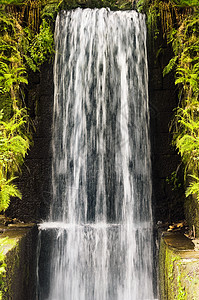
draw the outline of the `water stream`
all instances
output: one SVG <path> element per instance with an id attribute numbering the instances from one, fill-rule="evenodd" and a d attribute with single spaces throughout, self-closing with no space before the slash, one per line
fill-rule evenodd
<path id="1" fill-rule="evenodd" d="M 107 9 L 77 9 L 60 13 L 56 19 L 55 39 L 56 51 L 54 67 L 54 102 L 52 144 L 53 149 L 52 178 L 53 199 L 48 220 L 40 225 L 39 244 L 40 256 L 38 260 L 38 299 L 45 300 L 153 300 L 152 225 L 151 196 L 152 192 L 149 132 L 148 93 L 148 77 L 145 16 L 133 11 L 119 11 L 113 12 Z"/>

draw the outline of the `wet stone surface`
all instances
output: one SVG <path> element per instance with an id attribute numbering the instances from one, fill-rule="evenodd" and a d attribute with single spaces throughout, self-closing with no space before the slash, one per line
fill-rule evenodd
<path id="1" fill-rule="evenodd" d="M 169 246 L 173 248 L 178 251 L 187 250 L 187 251 L 194 250 L 194 244 L 191 239 L 190 239 L 183 234 L 184 233 L 178 232 L 165 232 L 167 233 L 163 233 L 165 243 Z"/>

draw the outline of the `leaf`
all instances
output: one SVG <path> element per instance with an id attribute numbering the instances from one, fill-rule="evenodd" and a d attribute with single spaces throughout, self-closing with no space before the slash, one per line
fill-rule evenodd
<path id="1" fill-rule="evenodd" d="M 21 199 L 22 197 L 21 193 L 19 191 L 16 186 L 16 185 L 10 183 L 16 178 L 11 178 L 11 179 L 6 181 L 5 179 L 1 179 L 0 182 L 0 211 L 5 210 L 9 205 L 10 201 L 10 197 L 17 197 Z"/>
<path id="2" fill-rule="evenodd" d="M 198 177 L 194 175 L 190 175 L 190 177 L 191 177 L 196 181 L 191 182 L 185 193 L 186 197 L 188 197 L 188 196 L 196 194 L 198 202 L 199 200 L 199 179 Z"/>
<path id="3" fill-rule="evenodd" d="M 169 62 L 168 65 L 164 68 L 163 72 L 163 76 L 165 76 L 166 75 L 174 69 L 175 66 L 176 68 L 176 62 L 178 58 L 178 56 L 173 57 Z"/>

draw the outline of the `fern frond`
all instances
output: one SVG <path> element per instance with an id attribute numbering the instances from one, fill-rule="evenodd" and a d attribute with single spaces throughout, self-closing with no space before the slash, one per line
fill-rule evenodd
<path id="1" fill-rule="evenodd" d="M 6 181 L 3 177 L 3 179 L 0 179 L 0 211 L 5 210 L 9 205 L 11 196 L 12 197 L 18 197 L 20 200 L 22 197 L 22 196 L 15 184 L 10 183 L 15 179 L 14 177 Z"/>
<path id="2" fill-rule="evenodd" d="M 195 194 L 197 198 L 198 202 L 199 200 L 199 179 L 198 177 L 194 175 L 190 175 L 190 177 L 191 177 L 195 180 L 191 182 L 185 193 L 186 197 L 191 196 L 189 195 L 193 195 Z"/>
<path id="3" fill-rule="evenodd" d="M 176 62 L 178 58 L 178 56 L 173 57 L 169 62 L 168 65 L 164 68 L 163 72 L 163 76 L 167 75 L 167 74 L 173 70 L 174 70 L 174 69 L 176 66 Z"/>

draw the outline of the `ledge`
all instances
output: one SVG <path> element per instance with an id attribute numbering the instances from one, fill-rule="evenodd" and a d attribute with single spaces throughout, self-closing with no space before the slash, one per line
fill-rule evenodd
<path id="1" fill-rule="evenodd" d="M 168 300 L 181 299 L 185 300 L 194 299 L 199 299 L 199 257 L 198 240 L 192 240 L 187 237 L 181 232 L 162 232 L 159 253 L 159 268 L 160 290 L 160 300 Z"/>
<path id="2" fill-rule="evenodd" d="M 2 275 L 3 282 L 0 287 L 0 299 L 30 300 L 34 300 L 36 296 L 36 262 L 37 240 L 37 236 L 38 232 L 36 224 L 19 223 L 13 224 L 9 224 L 6 226 L 1 223 L 8 221 L 0 215 L 0 248 L 1 258 L 5 266 L 5 271 Z"/>

